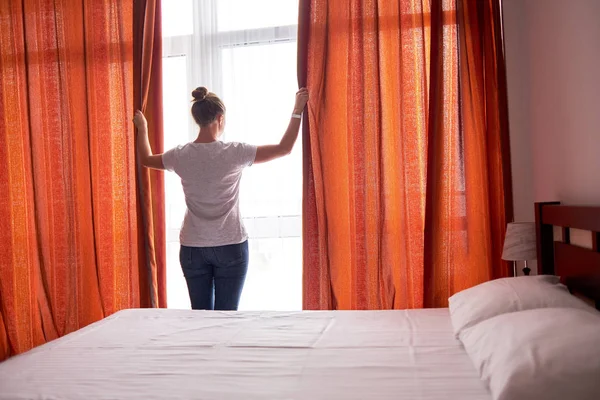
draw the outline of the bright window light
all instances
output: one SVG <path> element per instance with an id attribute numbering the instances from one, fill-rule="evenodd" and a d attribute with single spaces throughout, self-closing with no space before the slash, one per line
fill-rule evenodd
<path id="1" fill-rule="evenodd" d="M 164 148 L 167 150 L 189 141 L 189 95 L 186 71 L 187 67 L 187 56 L 163 57 L 163 96 Z M 178 175 L 166 172 L 165 177 L 165 190 L 167 242 L 167 303 L 170 308 L 190 308 L 190 303 L 187 291 L 187 287 L 179 265 L 179 230 L 185 211 L 185 200 Z"/>
<path id="2" fill-rule="evenodd" d="M 225 141 L 238 141 L 257 145 L 278 143 L 289 122 L 297 89 L 296 62 L 297 44 L 295 37 L 299 0 L 163 0 L 163 99 L 165 150 L 194 139 L 198 131 L 190 115 L 190 93 L 196 86 L 205 86 L 219 95 L 227 106 Z M 301 237 L 302 185 L 301 138 L 290 156 L 265 164 L 255 165 L 245 170 L 240 189 L 240 208 L 249 236 L 250 261 L 247 279 L 240 304 L 240 310 L 300 310 L 302 306 L 302 241 Z M 185 203 L 179 179 L 174 173 L 165 173 L 167 235 L 167 288 L 169 308 L 190 308 L 187 289 L 179 262 L 179 232 L 185 211 Z"/>
<path id="3" fill-rule="evenodd" d="M 217 23 L 219 32 L 228 31 L 244 30 L 291 25 L 296 25 L 298 20 L 298 0 L 218 0 L 217 5 Z"/>
<path id="4" fill-rule="evenodd" d="M 162 32 L 163 38 L 169 37 L 190 35 L 194 33 L 193 20 L 193 5 L 192 0 L 162 0 L 161 3 L 162 25 Z"/>
<path id="5" fill-rule="evenodd" d="M 240 306 L 241 310 L 300 310 L 302 306 L 302 253 L 301 230 L 302 190 L 302 169 L 301 146 L 299 139 L 291 155 L 266 164 L 255 165 L 245 171 L 241 186 L 240 205 L 245 224 L 250 236 L 250 267 Z M 223 78 L 223 99 L 228 109 L 226 135 L 227 141 L 240 141 L 258 145 L 278 143 L 287 127 L 293 107 L 297 88 L 296 69 L 297 42 L 237 47 L 222 49 Z"/>

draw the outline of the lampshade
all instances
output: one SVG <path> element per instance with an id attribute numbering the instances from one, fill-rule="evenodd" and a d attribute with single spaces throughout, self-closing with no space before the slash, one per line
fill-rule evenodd
<path id="1" fill-rule="evenodd" d="M 523 223 L 508 223 L 507 228 L 502 256 L 502 260 L 513 261 L 519 261 L 536 260 L 536 242 L 535 227 L 534 223 L 525 222 Z"/>

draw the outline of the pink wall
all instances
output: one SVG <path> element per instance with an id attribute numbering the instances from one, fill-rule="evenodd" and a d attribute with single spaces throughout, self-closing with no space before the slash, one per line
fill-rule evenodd
<path id="1" fill-rule="evenodd" d="M 534 221 L 533 202 L 558 200 L 567 204 L 600 205 L 600 0 L 503 0 L 505 47 L 506 54 L 515 220 Z M 535 261 L 531 267 L 535 272 Z"/>
<path id="2" fill-rule="evenodd" d="M 534 196 L 532 162 L 532 143 L 530 131 L 530 108 L 529 55 L 528 44 L 522 39 L 523 33 L 528 22 L 523 10 L 524 6 L 522 0 L 503 0 L 503 15 L 506 59 L 509 115 L 514 207 L 515 221 L 533 221 L 534 215 L 533 208 Z"/>
<path id="3" fill-rule="evenodd" d="M 600 205 L 600 0 L 503 0 L 505 43 L 506 52 L 513 177 L 515 209 L 515 220 L 533 220 L 533 201 L 559 200 L 564 203 Z"/>

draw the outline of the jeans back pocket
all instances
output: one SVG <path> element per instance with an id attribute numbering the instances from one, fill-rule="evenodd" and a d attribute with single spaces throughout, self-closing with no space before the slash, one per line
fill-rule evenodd
<path id="1" fill-rule="evenodd" d="M 246 240 L 245 242 L 238 244 L 229 245 L 216 247 L 214 249 L 215 259 L 219 262 L 220 266 L 226 267 L 248 262 L 248 243 Z"/>

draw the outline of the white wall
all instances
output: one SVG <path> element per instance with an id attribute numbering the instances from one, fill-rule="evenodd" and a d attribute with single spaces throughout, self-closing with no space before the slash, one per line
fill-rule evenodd
<path id="1" fill-rule="evenodd" d="M 511 140 L 515 210 L 516 219 L 533 219 L 533 201 L 559 200 L 567 204 L 600 204 L 600 0 L 503 0 Z"/>
<path id="2" fill-rule="evenodd" d="M 600 205 L 600 0 L 503 0 L 504 26 L 506 56 L 515 221 L 534 221 L 533 201 L 559 201 L 565 204 Z"/>
<path id="3" fill-rule="evenodd" d="M 509 119 L 513 187 L 515 221 L 534 221 L 534 189 L 532 165 L 532 145 L 530 131 L 530 118 L 529 61 L 527 44 L 522 38 L 527 23 L 527 19 L 524 13 L 524 5 L 523 0 L 503 0 L 503 14 L 506 60 L 508 95 Z"/>

